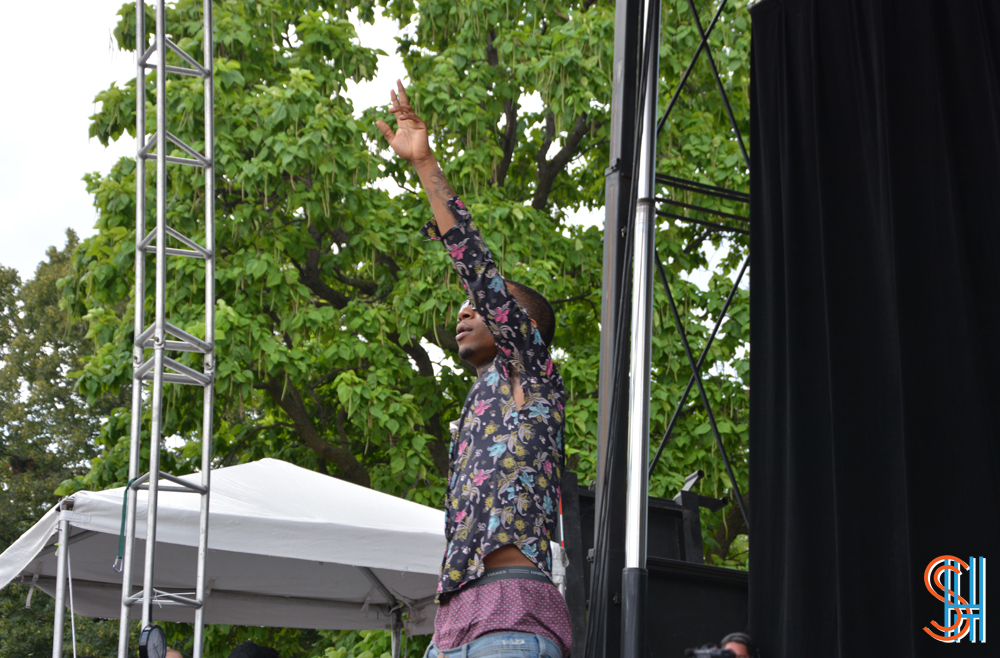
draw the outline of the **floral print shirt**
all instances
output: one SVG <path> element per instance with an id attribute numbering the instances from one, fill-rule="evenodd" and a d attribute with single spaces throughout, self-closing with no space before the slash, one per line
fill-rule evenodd
<path id="1" fill-rule="evenodd" d="M 439 601 L 484 574 L 484 556 L 503 545 L 515 545 L 551 579 L 551 545 L 558 513 L 563 462 L 564 386 L 542 337 L 507 287 L 467 209 L 457 196 L 447 202 L 458 223 L 441 237 L 433 220 L 420 230 L 424 236 L 443 241 L 475 307 L 493 335 L 498 349 L 496 359 L 478 378 L 468 393 L 458 425 L 452 436 L 450 476 L 446 498 L 446 548 L 438 587 Z M 511 368 L 519 372 L 525 402 L 519 410 L 514 399 L 510 379 Z"/>

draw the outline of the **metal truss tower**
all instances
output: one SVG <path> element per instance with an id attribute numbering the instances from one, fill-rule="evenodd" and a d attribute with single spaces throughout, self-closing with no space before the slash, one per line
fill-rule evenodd
<path id="1" fill-rule="evenodd" d="M 748 530 L 749 519 L 701 378 L 706 358 L 747 269 L 749 258 L 743 261 L 730 293 L 696 362 L 654 242 L 656 216 L 697 224 L 715 233 L 745 234 L 747 217 L 677 200 L 678 194 L 655 195 L 655 186 L 710 199 L 748 204 L 750 195 L 656 172 L 656 137 L 661 133 L 700 56 L 706 56 L 748 172 L 750 159 L 714 59 L 709 39 L 729 1 L 721 0 L 707 28 L 702 25 L 694 0 L 685 0 L 700 40 L 661 117 L 657 120 L 660 0 L 617 0 L 613 67 L 610 165 L 606 173 L 606 204 L 600 362 L 596 521 L 587 641 L 582 654 L 589 658 L 641 658 L 646 655 L 646 503 L 649 477 L 653 472 L 693 388 L 697 388 Z M 649 419 L 651 312 L 656 273 L 662 284 L 692 373 L 653 459 L 649 460 Z M 666 207 L 693 211 L 698 217 L 673 212 Z"/>
<path id="2" fill-rule="evenodd" d="M 155 41 L 145 44 L 145 1 L 136 4 L 136 51 L 138 55 L 136 77 L 136 222 L 134 339 L 129 480 L 125 518 L 125 545 L 123 565 L 115 562 L 123 577 L 118 658 L 127 657 L 130 617 L 133 607 L 140 603 L 142 628 L 151 624 L 154 607 L 181 606 L 195 609 L 194 657 L 202 657 L 204 632 L 205 566 L 207 549 L 210 476 L 213 431 L 215 266 L 214 255 L 214 118 L 212 0 L 204 0 L 203 65 L 167 38 L 165 0 L 156 0 Z M 182 594 L 169 593 L 153 588 L 157 524 L 157 498 L 159 491 L 179 491 L 201 496 L 196 591 Z M 160 470 L 163 387 L 165 383 L 201 386 L 203 390 L 201 485 L 191 484 Z M 173 257 L 201 259 L 205 264 L 205 335 L 202 340 L 167 321 L 167 261 Z M 167 222 L 167 165 L 202 167 L 205 176 L 204 245 L 170 227 Z M 167 74 L 204 78 L 204 155 L 170 132 L 167 120 Z M 135 590 L 137 491 L 147 490 L 145 546 L 141 589 Z M 146 161 L 155 161 L 156 225 L 146 232 Z M 156 131 L 146 136 L 146 69 L 155 71 Z M 154 254 L 155 288 L 152 323 L 147 324 L 145 281 L 148 254 Z M 203 371 L 192 369 L 167 355 L 179 352 L 191 352 L 203 354 Z M 139 474 L 144 434 L 149 438 L 148 472 Z M 167 51 L 175 53 L 187 67 L 167 65 Z M 168 156 L 168 141 L 191 157 Z M 150 405 L 149 428 L 144 432 L 143 404 Z M 168 247 L 170 239 L 187 248 Z"/>

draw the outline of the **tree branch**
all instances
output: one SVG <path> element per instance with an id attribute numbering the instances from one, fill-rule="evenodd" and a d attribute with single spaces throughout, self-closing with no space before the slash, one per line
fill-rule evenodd
<path id="1" fill-rule="evenodd" d="M 307 253 L 305 266 L 293 260 L 292 261 L 300 273 L 300 281 L 319 297 L 338 309 L 343 309 L 351 299 L 323 282 L 320 274 L 319 263 L 320 253 L 318 249 L 310 249 Z"/>
<path id="2" fill-rule="evenodd" d="M 244 435 L 227 453 L 221 460 L 223 466 L 229 465 L 232 459 L 236 454 L 237 450 L 243 447 L 250 438 L 262 431 L 278 428 L 278 427 L 293 428 L 292 424 L 279 422 L 274 424 L 252 427 Z"/>
<path id="3" fill-rule="evenodd" d="M 266 312 L 274 323 L 274 328 L 276 331 L 280 329 L 281 321 L 277 313 L 272 309 L 267 309 Z M 290 335 L 286 332 L 282 332 L 284 342 L 287 348 L 290 350 L 294 349 L 293 341 Z M 269 289 L 265 287 L 265 293 Z"/>
<path id="4" fill-rule="evenodd" d="M 500 144 L 503 152 L 503 156 L 490 181 L 490 185 L 503 186 L 509 169 L 516 146 L 518 112 L 519 106 L 516 101 L 508 99 L 504 103 L 505 124 L 504 131 L 501 137 Z"/>
<path id="5" fill-rule="evenodd" d="M 698 233 L 693 237 L 691 241 L 683 250 L 684 253 L 693 254 L 701 245 L 707 237 L 711 234 L 711 230 L 705 230 Z"/>
<path id="6" fill-rule="evenodd" d="M 334 277 L 344 284 L 349 285 L 368 295 L 375 295 L 378 291 L 378 285 L 376 281 L 365 280 L 345 275 L 334 267 L 332 270 Z"/>
<path id="7" fill-rule="evenodd" d="M 537 210 L 543 210 L 547 203 L 548 197 L 557 176 L 563 170 L 575 153 L 581 141 L 589 129 L 586 113 L 581 113 L 576 119 L 573 130 L 569 133 L 563 146 L 557 154 L 550 160 L 545 160 L 555 133 L 555 122 L 554 115 L 551 111 L 547 114 L 544 140 L 536 158 L 538 165 L 538 180 L 532 203 L 532 207 Z"/>
<path id="8" fill-rule="evenodd" d="M 718 548 L 711 548 L 706 554 L 716 556 L 720 562 L 725 559 L 734 540 L 741 534 L 747 534 L 747 529 L 739 505 L 733 504 L 729 508 L 724 517 L 724 521 L 713 535 Z M 745 507 L 749 510 L 750 503 L 749 490 L 743 493 L 742 499 Z"/>
<path id="9" fill-rule="evenodd" d="M 316 379 L 310 386 L 313 391 L 321 387 L 341 373 L 347 371 L 366 370 L 370 368 L 370 363 L 366 360 L 360 361 L 358 366 L 350 367 L 335 368 Z"/>
<path id="10" fill-rule="evenodd" d="M 394 259 L 384 252 L 378 251 L 375 258 L 375 262 L 385 266 L 394 280 L 398 281 L 398 274 L 401 269 Z"/>
<path id="11" fill-rule="evenodd" d="M 444 438 L 443 424 L 440 413 L 433 413 L 425 425 L 425 430 L 432 438 L 429 445 L 432 460 L 442 477 L 448 477 L 450 458 Z M 435 375 L 432 362 L 425 349 L 418 343 L 411 341 L 407 344 L 401 344 L 398 334 L 389 334 L 389 339 L 397 345 L 414 360 L 417 366 L 419 375 L 433 380 Z"/>
<path id="12" fill-rule="evenodd" d="M 336 446 L 324 440 L 312 420 L 299 391 L 291 382 L 284 383 L 282 377 L 272 377 L 263 382 L 263 388 L 291 419 L 297 433 L 304 443 L 319 456 L 339 467 L 348 481 L 367 487 L 371 486 L 369 473 L 360 464 L 346 445 Z"/>
<path id="13" fill-rule="evenodd" d="M 494 46 L 494 42 L 496 38 L 496 32 L 494 27 L 487 35 L 486 49 L 487 53 L 487 63 L 491 66 L 495 67 L 499 65 L 499 59 L 498 52 Z"/>
<path id="14" fill-rule="evenodd" d="M 503 186 L 513 155 L 516 146 L 517 124 L 517 112 L 519 106 L 515 99 L 505 99 L 504 104 L 504 113 L 506 120 L 504 132 L 501 138 L 501 146 L 503 153 L 501 161 L 489 180 L 491 186 Z M 496 37 L 496 30 L 492 28 L 487 35 L 486 48 L 486 61 L 491 67 L 499 68 L 499 54 L 494 44 Z"/>

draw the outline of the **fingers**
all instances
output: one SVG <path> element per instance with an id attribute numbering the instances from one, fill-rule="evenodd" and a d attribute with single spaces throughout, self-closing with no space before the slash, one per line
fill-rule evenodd
<path id="1" fill-rule="evenodd" d="M 399 130 L 408 129 L 425 129 L 425 124 L 416 114 L 411 111 L 407 111 L 399 110 L 396 116 L 398 128 Z"/>
<path id="2" fill-rule="evenodd" d="M 394 113 L 399 109 L 408 109 L 412 114 L 413 110 L 401 80 L 397 80 L 397 90 L 390 90 L 391 105 L 390 112 Z"/>
<path id="3" fill-rule="evenodd" d="M 407 111 L 413 114 L 413 107 L 404 99 L 401 103 L 399 98 L 395 94 L 395 92 L 391 92 L 392 100 L 392 105 L 389 110 L 393 114 L 403 111 Z"/>
<path id="4" fill-rule="evenodd" d="M 376 125 L 387 141 L 391 143 L 394 138 L 394 133 L 390 127 L 384 122 L 380 120 L 376 121 Z"/>
<path id="5" fill-rule="evenodd" d="M 388 111 L 395 115 L 397 122 L 407 120 L 419 120 L 413 109 L 408 106 L 397 108 L 392 108 Z"/>
<path id="6" fill-rule="evenodd" d="M 388 111 L 395 115 L 397 122 L 406 121 L 413 121 L 419 124 L 422 122 L 416 114 L 413 109 L 406 94 L 405 89 L 401 81 L 397 80 L 397 90 L 390 90 L 391 105 Z"/>

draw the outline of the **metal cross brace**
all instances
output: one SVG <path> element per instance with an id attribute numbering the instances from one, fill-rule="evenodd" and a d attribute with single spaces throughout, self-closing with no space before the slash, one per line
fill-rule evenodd
<path id="1" fill-rule="evenodd" d="M 700 368 L 725 315 L 726 310 L 734 297 L 738 286 L 750 259 L 745 259 L 740 271 L 724 307 L 718 318 L 710 338 L 702 352 L 697 363 L 695 363 L 686 334 L 684 330 L 657 250 L 654 254 L 659 275 L 668 298 L 675 324 L 682 341 L 689 364 L 692 369 L 692 376 L 669 424 L 668 428 L 649 470 L 650 476 L 654 469 L 678 417 L 679 413 L 690 391 L 692 382 L 697 384 L 700 396 L 707 413 L 710 425 L 722 457 L 735 494 L 736 499 L 748 531 L 750 527 L 748 515 L 744 505 L 741 493 L 718 429 L 714 414 L 704 388 L 700 373 Z"/>
<path id="2" fill-rule="evenodd" d="M 708 38 L 722 14 L 724 10 L 728 0 L 723 0 L 709 25 L 707 32 L 702 31 L 699 23 L 699 31 L 701 35 L 701 40 L 693 56 L 670 100 L 664 113 L 657 123 L 657 136 L 661 133 L 665 125 L 667 119 L 679 98 L 680 93 L 687 81 L 701 53 L 708 45 Z M 697 13 L 692 10 L 697 21 Z"/>
<path id="3" fill-rule="evenodd" d="M 707 29 L 703 28 L 693 0 L 687 0 L 688 5 L 701 39 L 697 48 L 692 58 L 657 125 L 657 135 L 661 132 L 669 115 L 675 106 L 682 90 L 694 68 L 697 61 L 703 50 L 705 51 L 718 87 L 732 127 L 736 135 L 746 166 L 750 168 L 750 160 L 740 131 L 736 123 L 729 100 L 722 82 L 708 42 L 710 36 L 725 8 L 728 0 L 722 0 Z"/>
<path id="4" fill-rule="evenodd" d="M 746 165 L 749 170 L 750 164 L 750 160 L 740 132 L 735 120 L 728 97 L 723 86 L 716 64 L 711 52 L 711 48 L 707 46 L 708 33 L 703 29 L 696 9 L 693 0 L 687 0 L 694 21 L 702 38 L 702 43 L 706 43 L 705 51 L 727 112 L 732 127 L 735 133 Z M 716 16 L 722 11 L 727 1 L 723 0 L 717 13 Z M 699 56 L 696 54 L 695 59 Z M 700 54 L 701 48 L 698 51 Z"/>

